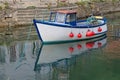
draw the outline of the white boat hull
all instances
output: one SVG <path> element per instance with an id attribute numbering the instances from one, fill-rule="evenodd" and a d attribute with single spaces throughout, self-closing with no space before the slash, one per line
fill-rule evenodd
<path id="1" fill-rule="evenodd" d="M 106 24 L 99 26 L 91 28 L 77 28 L 63 27 L 56 26 L 43 24 L 41 23 L 36 23 L 36 27 L 40 38 L 42 42 L 57 42 L 64 41 L 62 42 L 66 41 L 81 40 L 93 38 L 104 35 L 107 31 L 107 25 Z M 96 34 L 93 36 L 87 37 L 86 34 L 88 30 L 88 29 L 94 32 Z M 71 38 L 70 36 L 69 38 L 69 34 L 72 32 L 74 35 L 75 36 Z M 82 36 L 83 37 L 79 38 L 77 36 L 79 32 Z M 100 33 L 98 30 L 99 27 L 103 28 L 102 29 L 102 30 Z"/>

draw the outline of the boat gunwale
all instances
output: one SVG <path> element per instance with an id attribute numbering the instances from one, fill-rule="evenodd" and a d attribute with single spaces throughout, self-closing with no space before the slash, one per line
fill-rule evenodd
<path id="1" fill-rule="evenodd" d="M 101 24 L 97 25 L 89 25 L 85 26 L 87 25 L 83 26 L 73 25 L 67 24 L 63 23 L 65 24 L 62 23 L 52 22 L 41 20 L 39 20 L 33 19 L 34 24 L 36 25 L 36 23 L 45 24 L 46 25 L 50 25 L 54 27 L 54 26 L 57 27 L 71 28 L 92 28 L 102 26 L 106 24 L 107 22 L 106 18 L 102 18 L 104 19 L 97 19 L 100 20 L 105 21 Z M 86 22 L 86 20 L 80 20 L 75 23 L 83 22 Z"/>

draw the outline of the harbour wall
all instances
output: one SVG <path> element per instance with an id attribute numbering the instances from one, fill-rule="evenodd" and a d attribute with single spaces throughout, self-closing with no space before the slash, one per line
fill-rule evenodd
<path id="1" fill-rule="evenodd" d="M 120 1 L 116 3 L 107 2 L 95 3 L 94 6 L 95 6 L 93 11 L 91 12 L 91 11 L 90 7 L 87 6 L 75 5 L 70 6 L 72 5 L 65 7 L 58 7 L 60 8 L 56 7 L 48 8 L 49 7 L 44 7 L 28 8 L 18 8 L 17 10 L 13 10 L 15 11 L 11 13 L 12 16 L 7 19 L 1 21 L 0 25 L 13 25 L 11 26 L 18 25 L 26 25 L 34 23 L 31 21 L 34 19 L 44 20 L 43 19 L 47 20 L 50 12 L 51 11 L 59 10 L 64 9 L 69 9 L 76 10 L 77 12 L 77 17 L 80 18 L 86 17 L 90 15 L 91 15 L 92 12 L 94 13 L 92 14 L 99 15 L 103 15 L 109 13 L 120 11 Z"/>
<path id="2" fill-rule="evenodd" d="M 84 6 L 85 7 L 83 10 L 83 7 L 78 5 L 71 5 L 73 6 L 62 7 L 58 7 L 60 8 L 53 7 L 49 9 L 48 7 L 40 7 L 32 9 L 23 8 L 22 10 L 22 8 L 17 10 L 15 13 L 14 17 L 13 17 L 16 22 L 16 24 L 32 24 L 32 20 L 35 19 L 43 20 L 43 19 L 47 20 L 50 12 L 51 11 L 59 10 L 64 9 L 69 9 L 76 10 L 77 12 L 77 17 L 80 18 L 86 17 L 90 15 L 91 15 L 92 11 L 91 13 L 90 7 Z M 120 1 L 116 3 L 107 2 L 97 3 L 94 4 L 95 8 L 94 6 L 93 14 L 98 15 L 103 15 L 109 13 L 120 11 Z"/>

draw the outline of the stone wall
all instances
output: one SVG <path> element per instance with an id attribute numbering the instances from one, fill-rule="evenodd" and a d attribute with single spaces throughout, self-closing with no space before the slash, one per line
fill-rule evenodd
<path id="1" fill-rule="evenodd" d="M 12 19 L 13 17 L 12 21 L 8 21 L 14 25 L 19 25 L 30 24 L 34 23 L 32 21 L 34 18 L 37 19 L 41 20 L 46 19 L 44 20 L 48 19 L 48 18 L 50 11 L 58 10 L 63 9 L 72 9 L 77 10 L 78 14 L 77 12 L 77 17 L 79 18 L 88 16 L 92 13 L 91 12 L 90 8 L 85 6 L 84 10 L 83 7 L 79 6 L 75 6 L 75 5 L 73 6 L 65 7 L 57 8 L 55 7 L 48 9 L 48 7 L 40 7 L 32 9 L 33 8 L 29 9 L 31 8 L 19 8 L 12 13 Z M 95 4 L 94 14 L 99 14 L 97 15 L 103 14 L 103 15 L 107 13 L 113 12 L 120 11 L 120 1 L 116 3 L 105 2 L 99 3 L 95 3 L 94 6 Z M 6 24 L 6 21 L 4 21 L 4 24 Z"/>
<path id="2" fill-rule="evenodd" d="M 72 9 L 77 10 L 77 16 L 78 18 L 85 17 L 91 15 L 92 9 L 91 11 L 90 7 L 87 7 L 85 6 L 84 10 L 83 7 L 79 6 L 70 6 L 68 7 L 55 8 L 55 7 L 50 9 L 50 10 L 46 7 L 45 9 L 45 7 L 41 8 L 29 9 L 19 9 L 16 11 L 16 15 L 15 17 L 17 24 L 24 24 L 28 23 L 26 24 L 32 23 L 32 21 L 35 17 L 35 19 L 41 19 L 39 20 L 46 19 L 44 20 L 48 19 L 48 18 L 50 11 L 51 11 L 63 9 Z M 103 15 L 107 13 L 113 12 L 120 11 L 120 2 L 114 3 L 106 2 L 102 2 L 104 3 L 97 3 L 93 4 L 95 5 L 94 9 L 93 14 L 97 15 L 101 15 L 101 14 Z"/>
<path id="3" fill-rule="evenodd" d="M 67 7 L 55 8 L 55 7 L 50 9 L 43 7 L 45 8 L 41 8 L 29 9 L 18 9 L 14 14 L 14 16 L 13 16 L 16 22 L 16 24 L 31 24 L 33 19 L 37 19 L 41 20 L 45 19 L 43 20 L 48 20 L 48 17 L 51 11 L 65 9 L 77 9 L 77 6 L 73 6 L 71 7 Z"/>

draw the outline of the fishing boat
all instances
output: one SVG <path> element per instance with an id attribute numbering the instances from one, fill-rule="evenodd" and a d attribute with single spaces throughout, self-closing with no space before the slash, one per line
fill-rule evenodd
<path id="1" fill-rule="evenodd" d="M 78 20 L 77 17 L 77 11 L 73 10 L 60 10 L 52 12 L 51 11 L 49 18 L 49 20 L 38 20 L 34 19 L 33 22 L 35 26 L 40 39 L 43 43 L 50 43 L 59 42 L 74 41 L 81 40 L 90 39 L 101 36 L 106 34 L 107 30 L 107 23 L 106 18 L 105 18 L 101 16 L 91 16 L 83 20 Z"/>

